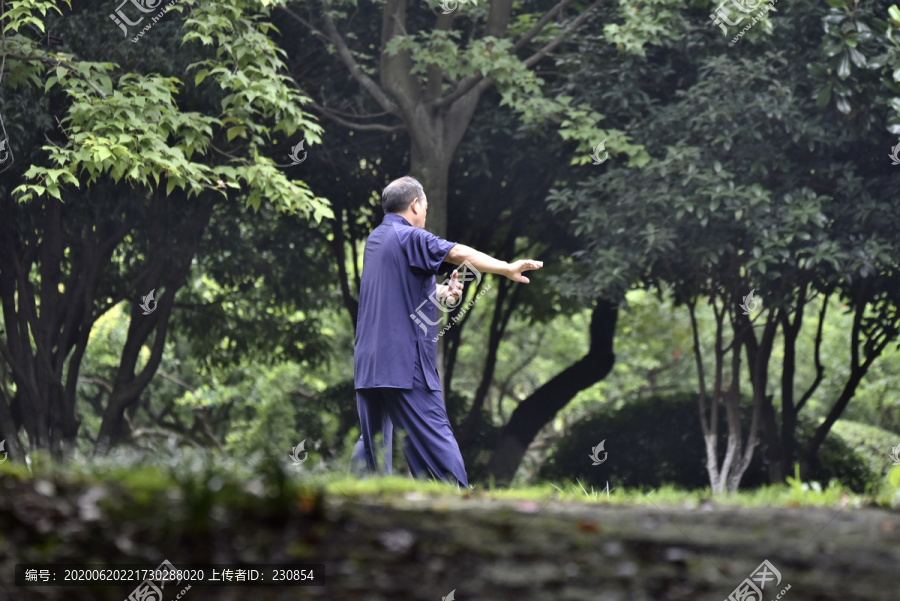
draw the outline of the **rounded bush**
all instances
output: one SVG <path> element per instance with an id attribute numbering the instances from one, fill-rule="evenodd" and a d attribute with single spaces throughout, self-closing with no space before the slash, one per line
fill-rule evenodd
<path id="1" fill-rule="evenodd" d="M 604 489 L 608 483 L 610 487 L 655 488 L 668 483 L 686 489 L 699 489 L 709 486 L 705 449 L 695 392 L 681 392 L 670 395 L 635 400 L 617 410 L 607 404 L 575 423 L 559 442 L 539 472 L 541 478 L 548 481 L 580 480 L 585 488 Z M 802 478 L 806 481 L 818 481 L 825 484 L 833 477 L 852 490 L 860 492 L 878 477 L 867 467 L 869 463 L 834 433 L 830 433 L 823 444 L 817 461 Z M 741 488 L 753 488 L 767 483 L 766 444 L 761 440 L 755 449 L 753 459 L 741 481 Z M 720 464 L 727 447 L 727 426 L 724 404 L 719 406 L 718 451 Z M 797 432 L 801 441 L 810 440 L 815 428 L 812 422 L 801 414 Z M 749 428 L 752 404 L 748 398 L 742 404 L 743 437 Z M 600 464 L 595 466 L 590 453 L 603 440 L 604 450 L 598 452 Z"/>

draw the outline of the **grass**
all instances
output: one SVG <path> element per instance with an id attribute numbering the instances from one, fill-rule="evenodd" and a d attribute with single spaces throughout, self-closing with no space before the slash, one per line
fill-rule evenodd
<path id="1" fill-rule="evenodd" d="M 9 462 L 0 465 L 0 476 L 26 480 L 39 478 L 74 484 L 113 482 L 130 490 L 136 498 L 154 498 L 167 489 L 179 489 L 197 494 L 201 489 L 208 489 L 214 493 L 227 483 L 229 489 L 274 496 L 311 489 L 322 490 L 326 497 L 386 499 L 401 497 L 411 493 L 436 497 L 465 495 L 479 499 L 488 499 L 543 502 L 553 499 L 564 502 L 634 506 L 664 505 L 697 508 L 705 501 L 711 500 L 717 506 L 765 507 L 835 506 L 850 502 L 853 507 L 875 505 L 888 508 L 900 508 L 900 466 L 896 466 L 870 494 L 860 495 L 841 487 L 835 480 L 823 487 L 818 483 L 803 483 L 796 477 L 788 479 L 787 483 L 713 497 L 709 488 L 685 491 L 669 484 L 653 489 L 587 489 L 579 480 L 506 488 L 478 485 L 469 492 L 443 483 L 416 480 L 403 476 L 356 478 L 343 470 L 329 469 L 324 464 L 295 466 L 283 458 L 266 458 L 260 455 L 237 458 L 183 450 L 177 453 L 148 456 L 132 453 L 120 453 L 98 460 L 79 458 L 64 466 L 37 457 L 29 467 Z"/>
<path id="2" fill-rule="evenodd" d="M 477 489 L 467 493 L 476 498 L 541 502 L 553 499 L 558 501 L 627 506 L 645 506 L 664 505 L 697 508 L 705 501 L 711 501 L 720 506 L 751 507 L 831 507 L 849 502 L 853 508 L 871 505 L 891 506 L 889 494 L 882 499 L 866 495 L 859 495 L 841 487 L 835 482 L 824 488 L 816 483 L 803 483 L 799 486 L 786 484 L 771 486 L 713 497 L 709 488 L 690 491 L 667 485 L 651 490 L 605 490 L 586 489 L 577 481 L 560 484 L 546 484 L 505 489 Z M 397 476 L 360 479 L 340 476 L 325 479 L 323 488 L 332 496 L 382 498 L 389 498 L 414 492 L 433 496 L 457 495 L 457 490 L 442 483 L 419 481 Z M 900 507 L 900 493 L 894 500 L 893 507 Z"/>

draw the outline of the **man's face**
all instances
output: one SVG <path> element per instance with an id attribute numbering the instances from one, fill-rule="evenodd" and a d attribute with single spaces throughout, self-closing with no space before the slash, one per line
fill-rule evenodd
<path id="1" fill-rule="evenodd" d="M 417 227 L 424 228 L 425 224 L 428 204 L 427 201 L 427 197 L 423 194 L 422 196 L 416 199 L 411 207 L 416 221 L 411 223 L 411 224 Z"/>

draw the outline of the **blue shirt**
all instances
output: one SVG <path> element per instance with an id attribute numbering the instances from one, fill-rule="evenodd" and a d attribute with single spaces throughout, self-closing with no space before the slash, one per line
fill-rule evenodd
<path id="1" fill-rule="evenodd" d="M 447 241 L 411 224 L 399 214 L 389 213 L 367 239 L 361 281 L 354 358 L 355 388 L 391 388 L 412 389 L 417 354 L 424 370 L 425 380 L 431 390 L 440 390 L 440 380 L 436 369 L 437 349 L 436 337 L 439 323 L 437 303 L 434 298 L 436 282 L 435 276 L 447 255 L 456 243 Z"/>

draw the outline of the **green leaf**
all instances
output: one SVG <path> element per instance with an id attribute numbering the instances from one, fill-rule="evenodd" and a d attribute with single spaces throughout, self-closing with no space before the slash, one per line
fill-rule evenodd
<path id="1" fill-rule="evenodd" d="M 865 57 L 860 51 L 855 48 L 850 48 L 849 51 L 850 57 L 852 61 L 857 67 L 864 68 L 868 65 Z"/>
<path id="2" fill-rule="evenodd" d="M 888 13 L 891 18 L 895 21 L 900 22 L 900 8 L 897 7 L 897 5 L 893 5 L 888 8 Z"/>
<path id="3" fill-rule="evenodd" d="M 840 78 L 845 79 L 850 75 L 850 60 L 849 53 L 844 52 L 842 55 L 839 62 L 837 73 Z"/>
<path id="4" fill-rule="evenodd" d="M 816 106 L 820 109 L 827 107 L 831 99 L 832 85 L 827 83 L 819 92 L 816 99 Z"/>
<path id="5" fill-rule="evenodd" d="M 843 97 L 838 97 L 836 100 L 836 106 L 841 113 L 845 114 L 849 114 L 851 111 L 851 106 L 847 98 Z"/>
<path id="6" fill-rule="evenodd" d="M 888 480 L 891 485 L 896 489 L 900 489 L 900 466 L 895 466 L 891 468 L 888 474 Z"/>
<path id="7" fill-rule="evenodd" d="M 826 69 L 820 65 L 815 63 L 811 63 L 807 65 L 807 69 L 810 76 L 818 78 L 825 77 L 827 73 Z"/>
<path id="8" fill-rule="evenodd" d="M 227 140 L 232 141 L 235 137 L 244 135 L 246 131 L 246 127 L 242 125 L 232 127 L 227 130 Z"/>

